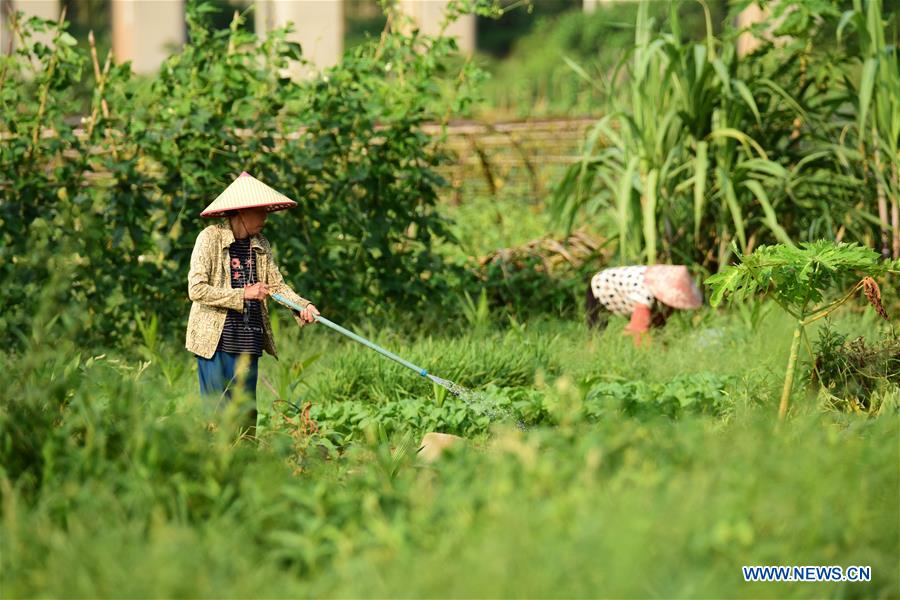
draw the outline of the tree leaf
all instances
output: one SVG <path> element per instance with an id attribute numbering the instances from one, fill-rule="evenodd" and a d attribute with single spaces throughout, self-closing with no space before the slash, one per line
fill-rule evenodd
<path id="1" fill-rule="evenodd" d="M 708 161 L 707 155 L 708 147 L 708 142 L 704 141 L 698 141 L 695 159 L 695 167 L 693 191 L 694 223 L 694 232 L 695 240 L 699 239 L 702 218 L 704 209 Z"/>
<path id="2" fill-rule="evenodd" d="M 777 220 L 776 214 L 768 198 L 768 196 L 760 183 L 754 180 L 748 180 L 743 183 L 751 192 L 755 194 L 756 198 L 760 203 L 763 209 L 765 216 L 764 221 L 779 241 L 787 245 L 793 246 L 794 244 L 790 237 Z"/>

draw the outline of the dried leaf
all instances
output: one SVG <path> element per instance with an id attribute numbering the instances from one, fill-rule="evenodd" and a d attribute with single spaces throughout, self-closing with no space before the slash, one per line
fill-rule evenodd
<path id="1" fill-rule="evenodd" d="M 887 321 L 889 321 L 888 315 L 882 303 L 880 288 L 875 280 L 871 277 L 867 276 L 862 281 L 863 289 L 866 297 L 875 310 L 881 317 Z"/>

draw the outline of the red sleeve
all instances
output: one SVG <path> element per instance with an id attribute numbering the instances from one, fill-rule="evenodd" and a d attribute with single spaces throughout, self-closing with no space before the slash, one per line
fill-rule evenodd
<path id="1" fill-rule="evenodd" d="M 625 327 L 625 331 L 633 333 L 641 333 L 649 331 L 651 320 L 651 308 L 641 303 L 635 303 L 629 324 Z"/>

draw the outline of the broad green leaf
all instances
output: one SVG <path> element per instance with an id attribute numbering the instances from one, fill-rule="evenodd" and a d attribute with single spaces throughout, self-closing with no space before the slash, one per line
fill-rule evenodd
<path id="1" fill-rule="evenodd" d="M 658 171 L 654 169 L 647 174 L 644 184 L 642 203 L 644 237 L 647 256 L 647 264 L 655 264 L 657 243 L 656 237 L 657 229 L 656 213 L 657 207 L 657 193 Z"/>
<path id="2" fill-rule="evenodd" d="M 747 150 L 748 154 L 752 154 L 750 149 L 753 148 L 761 158 L 768 160 L 768 156 L 764 149 L 750 136 L 745 133 L 735 129 L 725 127 L 713 130 L 710 134 L 711 138 L 727 137 L 737 140 Z"/>
<path id="3" fill-rule="evenodd" d="M 761 205 L 765 214 L 765 222 L 778 240 L 786 245 L 793 246 L 794 244 L 789 235 L 778 222 L 776 214 L 769 200 L 768 196 L 760 183 L 754 180 L 748 180 L 743 183 L 750 191 L 754 193 Z"/>
<path id="4" fill-rule="evenodd" d="M 693 55 L 694 64 L 695 80 L 699 80 L 703 71 L 706 67 L 707 59 L 707 48 L 703 45 L 695 43 Z"/>
<path id="5" fill-rule="evenodd" d="M 732 220 L 735 227 L 737 236 L 742 251 L 746 250 L 747 245 L 745 229 L 743 216 L 741 208 L 737 199 L 733 183 L 728 173 L 721 168 L 717 168 L 717 178 L 728 207 L 732 216 Z"/>
<path id="6" fill-rule="evenodd" d="M 809 122 L 809 116 L 800 104 L 787 92 L 779 85 L 775 82 L 768 78 L 764 77 L 757 81 L 759 85 L 770 90 L 785 101 L 801 118 L 804 121 Z"/>
<path id="7" fill-rule="evenodd" d="M 721 89 L 727 92 L 730 92 L 731 86 L 731 80 L 726 67 L 720 59 L 714 59 L 711 63 L 721 83 Z"/>
<path id="8" fill-rule="evenodd" d="M 745 102 L 750 108 L 755 118 L 758 125 L 762 128 L 762 124 L 759 111 L 756 103 L 750 90 L 744 82 L 740 80 L 734 80 L 734 86 Z"/>
<path id="9" fill-rule="evenodd" d="M 875 77 L 879 61 L 875 58 L 869 58 L 864 62 L 860 83 L 859 96 L 858 119 L 857 124 L 859 131 L 859 135 L 861 139 L 867 139 L 868 135 L 867 126 L 867 119 L 875 83 Z"/>
<path id="10" fill-rule="evenodd" d="M 707 156 L 708 142 L 700 140 L 697 144 L 697 150 L 695 160 L 695 167 L 693 193 L 694 217 L 694 228 L 695 244 L 700 242 L 698 241 L 705 202 L 706 185 L 708 161 Z"/>
<path id="11" fill-rule="evenodd" d="M 838 25 L 836 29 L 836 37 L 838 44 L 842 44 L 842 34 L 845 27 L 847 26 L 857 13 L 853 10 L 846 10 L 842 15 L 839 21 Z"/>
<path id="12" fill-rule="evenodd" d="M 756 158 L 752 158 L 743 161 L 739 164 L 741 168 L 771 176 L 780 179 L 785 179 L 789 176 L 789 172 L 781 165 L 773 161 Z"/>
<path id="13" fill-rule="evenodd" d="M 577 75 L 584 80 L 589 83 L 595 85 L 594 78 L 589 75 L 580 65 L 568 57 L 564 55 L 563 60 L 570 69 Z"/>
<path id="14" fill-rule="evenodd" d="M 725 295 L 734 292 L 745 275 L 740 268 L 727 266 L 725 270 L 706 279 L 705 284 L 713 290 L 709 300 L 712 307 L 716 307 L 720 305 Z"/>

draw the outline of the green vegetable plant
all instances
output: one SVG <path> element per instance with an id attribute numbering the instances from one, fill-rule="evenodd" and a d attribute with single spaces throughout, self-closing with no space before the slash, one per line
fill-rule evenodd
<path id="1" fill-rule="evenodd" d="M 888 318 L 881 304 L 879 289 L 872 276 L 888 271 L 890 263 L 880 262 L 878 252 L 855 243 L 848 244 L 821 240 L 796 246 L 787 245 L 760 246 L 752 254 L 740 256 L 740 264 L 729 267 L 705 281 L 711 289 L 710 305 L 718 306 L 727 294 L 734 301 L 742 301 L 761 292 L 767 292 L 776 303 L 796 320 L 779 406 L 779 419 L 783 419 L 787 412 L 799 351 L 801 339 L 806 339 L 805 328 L 812 323 L 827 316 L 851 299 L 858 291 L 864 290 L 871 303 L 883 318 Z M 846 293 L 834 300 L 825 297 L 829 289 L 840 286 L 847 290 L 847 281 L 855 281 Z"/>

